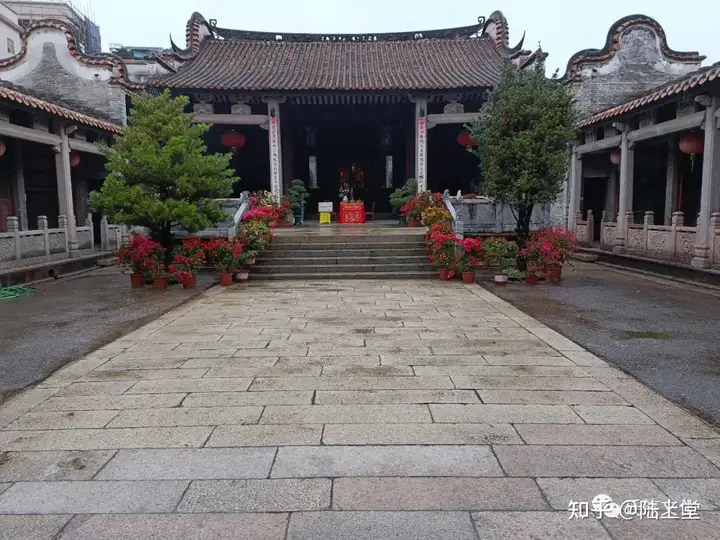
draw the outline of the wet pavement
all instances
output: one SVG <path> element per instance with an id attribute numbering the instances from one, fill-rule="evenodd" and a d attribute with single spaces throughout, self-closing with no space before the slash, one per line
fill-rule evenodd
<path id="1" fill-rule="evenodd" d="M 720 292 L 670 281 L 617 271 L 598 265 L 579 263 L 575 268 L 565 271 L 561 285 L 541 284 L 532 288 L 526 285 L 512 284 L 503 289 L 487 284 L 489 290 L 609 362 L 629 373 L 665 397 L 687 408 L 716 425 L 720 425 Z"/>
<path id="2" fill-rule="evenodd" d="M 157 291 L 147 287 L 141 290 L 130 290 L 129 276 L 121 274 L 119 268 L 111 267 L 79 274 L 73 277 L 37 284 L 35 294 L 18 299 L 0 303 L 0 401 L 9 394 L 41 380 L 69 362 L 78 358 L 152 320 L 200 293 L 213 283 L 213 275 L 200 275 L 196 291 L 184 290 L 177 284 L 166 291 Z"/>

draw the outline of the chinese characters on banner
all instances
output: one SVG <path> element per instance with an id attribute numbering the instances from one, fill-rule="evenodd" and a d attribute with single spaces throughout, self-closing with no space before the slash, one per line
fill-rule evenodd
<path id="1" fill-rule="evenodd" d="M 422 117 L 417 118 L 417 132 L 416 136 L 417 144 L 416 152 L 417 160 L 417 176 L 418 192 L 423 192 L 427 190 L 427 178 L 426 180 L 427 162 L 426 150 L 427 142 L 427 131 L 426 118 Z"/>
<path id="2" fill-rule="evenodd" d="M 275 198 L 279 200 L 280 196 L 280 155 L 278 121 L 277 117 L 270 117 L 269 122 L 270 160 L 271 170 L 271 191 Z"/>

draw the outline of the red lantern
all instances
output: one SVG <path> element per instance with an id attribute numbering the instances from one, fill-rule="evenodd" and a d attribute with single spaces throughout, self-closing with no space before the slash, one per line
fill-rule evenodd
<path id="1" fill-rule="evenodd" d="M 0 157 L 4 155 L 6 152 L 7 148 L 5 143 L 3 139 L 0 139 Z"/>
<path id="2" fill-rule="evenodd" d="M 224 133 L 221 138 L 221 143 L 226 147 L 230 148 L 234 154 L 239 148 L 243 147 L 246 141 L 245 136 L 240 133 L 229 131 L 231 132 Z"/>
<path id="3" fill-rule="evenodd" d="M 679 141 L 679 147 L 681 152 L 691 155 L 702 154 L 704 150 L 704 140 L 698 133 L 689 133 L 682 136 Z"/>
<path id="4" fill-rule="evenodd" d="M 80 162 L 80 157 L 79 153 L 75 151 L 71 151 L 69 156 L 70 160 L 70 166 L 72 167 L 76 167 Z"/>
<path id="5" fill-rule="evenodd" d="M 478 144 L 472 136 L 468 130 L 463 130 L 458 134 L 457 139 L 458 144 L 467 148 L 478 146 Z"/>
<path id="6" fill-rule="evenodd" d="M 617 166 L 620 165 L 621 161 L 621 153 L 620 151 L 616 149 L 611 152 L 610 156 L 610 160 L 612 164 Z"/>

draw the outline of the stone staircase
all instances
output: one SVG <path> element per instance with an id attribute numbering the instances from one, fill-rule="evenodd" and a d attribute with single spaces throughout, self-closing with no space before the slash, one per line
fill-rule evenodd
<path id="1" fill-rule="evenodd" d="M 251 270 L 251 280 L 310 279 L 384 279 L 433 278 L 435 274 L 427 256 L 424 243 L 424 229 L 411 229 L 394 225 L 372 224 L 345 226 L 335 224 L 278 230 L 268 249 L 262 253 Z"/>

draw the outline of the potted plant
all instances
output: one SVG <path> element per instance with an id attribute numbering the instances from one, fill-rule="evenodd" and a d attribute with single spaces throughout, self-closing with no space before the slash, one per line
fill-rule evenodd
<path id="1" fill-rule="evenodd" d="M 153 281 L 153 286 L 155 289 L 159 289 L 163 290 L 168 288 L 168 281 L 170 274 L 164 267 L 161 262 L 152 268 L 151 274 Z"/>
<path id="2" fill-rule="evenodd" d="M 457 241 L 460 253 L 457 266 L 459 272 L 461 272 L 463 283 L 470 284 L 475 283 L 475 269 L 478 264 L 478 259 L 482 256 L 483 250 L 482 244 L 480 240 L 473 238 L 465 238 L 462 240 Z"/>
<path id="3" fill-rule="evenodd" d="M 452 233 L 436 230 L 430 233 L 430 239 L 431 243 L 430 250 L 430 261 L 438 270 L 438 275 L 440 280 L 447 280 L 453 277 L 456 260 L 457 239 Z"/>
<path id="4" fill-rule="evenodd" d="M 271 229 L 263 220 L 250 220 L 242 223 L 238 231 L 244 244 L 252 251 L 258 253 L 264 250 L 268 242 L 271 235 Z"/>
<path id="5" fill-rule="evenodd" d="M 237 266 L 237 259 L 242 252 L 242 244 L 235 238 L 227 240 L 225 239 L 212 239 L 206 243 L 208 251 L 211 253 L 212 260 L 218 272 L 218 281 L 221 286 L 228 286 L 232 284 L 233 272 Z"/>
<path id="6" fill-rule="evenodd" d="M 420 226 L 422 215 L 423 212 L 432 207 L 444 208 L 444 203 L 442 194 L 425 191 L 414 196 L 414 198 L 401 207 L 400 211 L 405 218 L 410 227 Z"/>
<path id="7" fill-rule="evenodd" d="M 130 280 L 132 288 L 142 288 L 145 282 L 149 281 L 152 277 L 151 273 L 153 268 L 163 260 L 164 251 L 161 245 L 140 234 L 131 234 L 128 243 L 123 245 L 116 252 L 117 264 L 128 266 L 131 270 Z"/>
<path id="8" fill-rule="evenodd" d="M 529 285 L 536 285 L 539 279 L 544 276 L 543 245 L 540 241 L 527 240 L 525 247 L 520 252 L 521 257 L 525 260 L 526 266 L 526 280 Z"/>
<path id="9" fill-rule="evenodd" d="M 394 190 L 390 195 L 390 207 L 391 205 L 393 215 L 398 216 L 400 225 L 406 224 L 405 216 L 401 214 L 401 208 L 407 203 L 413 199 L 417 191 L 417 182 L 413 179 L 408 179 L 406 183 L 401 187 Z"/>
<path id="10" fill-rule="evenodd" d="M 575 242 L 573 232 L 561 227 L 541 229 L 537 231 L 531 236 L 528 247 L 537 252 L 541 258 L 544 264 L 544 269 L 549 281 L 556 283 L 561 280 L 563 265 L 568 262 L 573 252 L 577 251 L 577 245 Z"/>
<path id="11" fill-rule="evenodd" d="M 508 276 L 507 267 L 514 267 L 518 251 L 518 248 L 516 244 L 504 238 L 491 238 L 484 242 L 483 246 L 485 263 L 494 271 L 494 281 L 496 286 L 504 286 L 508 280 Z"/>
<path id="12" fill-rule="evenodd" d="M 205 250 L 201 241 L 196 237 L 190 237 L 182 242 L 182 244 L 176 248 L 173 254 L 173 260 L 172 264 L 168 266 L 168 270 L 185 289 L 191 289 L 195 288 L 197 275 L 201 266 L 205 261 Z"/>
<path id="13" fill-rule="evenodd" d="M 242 249 L 242 251 L 237 255 L 236 260 L 235 278 L 239 281 L 243 282 L 249 280 L 249 270 L 247 269 L 248 261 L 250 260 L 254 260 L 256 253 L 247 249 Z"/>
<path id="14" fill-rule="evenodd" d="M 451 226 L 452 224 L 452 215 L 446 209 L 438 207 L 429 207 L 421 213 L 421 222 L 428 230 L 431 226 L 436 224 L 445 223 Z"/>
<path id="15" fill-rule="evenodd" d="M 309 195 L 307 190 L 303 181 L 299 179 L 294 179 L 291 184 L 288 195 L 289 196 L 290 206 L 293 212 L 295 219 L 295 225 L 300 226 L 304 224 L 304 213 L 305 203 Z"/>

